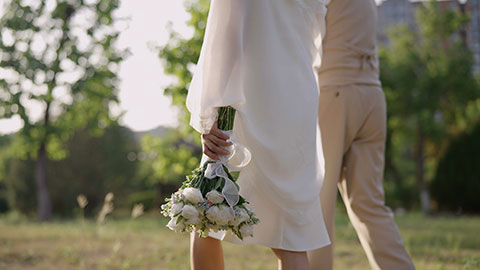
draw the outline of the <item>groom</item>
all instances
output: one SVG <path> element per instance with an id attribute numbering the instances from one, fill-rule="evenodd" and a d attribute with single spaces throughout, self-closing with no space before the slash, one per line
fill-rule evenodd
<path id="1" fill-rule="evenodd" d="M 323 40 L 323 57 L 321 67 L 317 69 L 320 90 L 319 121 L 322 137 L 326 169 L 321 195 L 322 208 L 330 238 L 333 244 L 334 234 L 334 214 L 338 187 L 345 204 L 352 224 L 356 231 L 372 268 L 387 270 L 409 270 L 415 268 L 404 247 L 402 239 L 390 209 L 384 203 L 384 192 L 382 183 L 384 164 L 384 153 L 386 134 L 386 108 L 385 99 L 379 79 L 376 49 L 376 40 L 377 8 L 374 0 L 332 0 L 327 4 L 326 35 Z M 333 245 L 308 252 L 310 270 L 333 269 Z"/>

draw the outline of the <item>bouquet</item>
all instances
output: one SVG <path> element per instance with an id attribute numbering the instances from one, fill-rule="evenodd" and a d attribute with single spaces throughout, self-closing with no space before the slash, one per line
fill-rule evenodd
<path id="1" fill-rule="evenodd" d="M 230 230 L 240 239 L 253 235 L 253 226 L 259 222 L 253 210 L 247 206 L 248 202 L 239 194 L 239 186 L 235 183 L 235 179 L 230 172 L 239 170 L 248 164 L 252 156 L 247 148 L 237 142 L 232 132 L 235 113 L 235 109 L 231 107 L 219 107 L 218 112 L 218 128 L 228 135 L 232 144 L 229 148 L 230 154 L 226 156 L 220 156 L 220 160 L 207 159 L 201 166 L 195 169 L 191 175 L 187 176 L 179 190 L 171 195 L 161 207 L 163 215 L 171 218 L 167 226 L 172 230 L 182 232 L 198 232 L 201 237 L 207 237 L 209 231 Z"/>

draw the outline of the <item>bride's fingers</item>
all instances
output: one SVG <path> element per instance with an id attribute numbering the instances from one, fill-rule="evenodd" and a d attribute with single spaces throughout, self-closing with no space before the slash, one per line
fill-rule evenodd
<path id="1" fill-rule="evenodd" d="M 225 146 L 225 147 L 228 146 L 232 145 L 232 143 L 225 140 L 217 137 L 215 136 L 209 136 L 209 139 L 215 143 L 216 145 Z"/>
<path id="2" fill-rule="evenodd" d="M 213 126 L 215 127 L 210 130 L 210 134 L 212 134 L 220 138 L 225 140 L 229 139 L 229 136 L 220 131 L 216 126 L 216 125 Z"/>
<path id="3" fill-rule="evenodd" d="M 216 154 L 226 155 L 230 153 L 226 150 L 218 146 L 214 143 L 208 139 L 206 140 L 205 140 L 204 144 L 208 147 L 210 151 L 214 152 Z"/>
<path id="4" fill-rule="evenodd" d="M 231 145 L 234 144 L 223 139 L 219 138 L 216 136 L 212 134 L 203 134 L 202 136 L 203 140 L 209 140 L 213 143 L 218 146 L 222 146 L 226 147 Z"/>
<path id="5" fill-rule="evenodd" d="M 207 146 L 204 146 L 204 151 L 202 152 L 210 158 L 215 160 L 219 160 L 219 157 L 213 153 L 213 152 L 209 150 Z"/>

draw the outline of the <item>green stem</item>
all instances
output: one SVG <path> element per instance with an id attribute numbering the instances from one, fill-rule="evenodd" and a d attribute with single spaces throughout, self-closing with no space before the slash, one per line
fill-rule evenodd
<path id="1" fill-rule="evenodd" d="M 235 115 L 236 110 L 232 107 L 228 106 L 229 107 L 219 107 L 218 110 L 218 115 L 219 113 L 217 127 L 222 130 L 232 130 L 233 128 L 234 121 Z"/>

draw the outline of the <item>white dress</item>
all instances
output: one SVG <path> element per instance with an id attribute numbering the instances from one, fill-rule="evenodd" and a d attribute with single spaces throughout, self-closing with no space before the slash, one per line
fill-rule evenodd
<path id="1" fill-rule="evenodd" d="M 237 110 L 233 131 L 243 145 L 247 146 L 252 155 L 251 161 L 241 172 L 237 182 L 240 187 L 240 193 L 250 204 L 260 221 L 254 228 L 254 236 L 246 238 L 242 241 L 230 232 L 210 232 L 211 237 L 241 244 L 258 244 L 273 248 L 295 251 L 313 250 L 330 244 L 323 218 L 319 196 L 324 174 L 324 161 L 319 128 L 317 122 L 319 94 L 314 68 L 320 64 L 321 52 L 321 40 L 325 33 L 325 6 L 321 0 L 212 0 L 207 22 L 203 46 L 187 96 L 187 107 L 191 114 L 190 125 L 201 133 L 208 133 L 217 117 L 217 107 L 230 105 Z"/>

